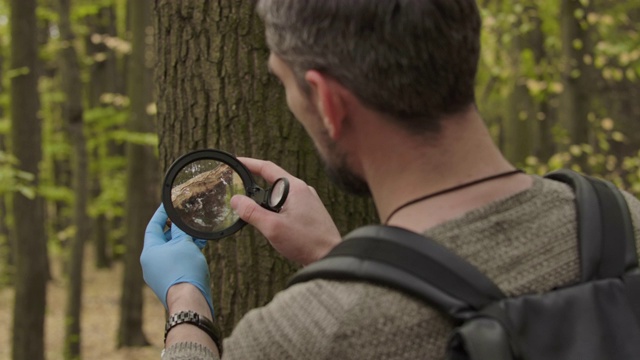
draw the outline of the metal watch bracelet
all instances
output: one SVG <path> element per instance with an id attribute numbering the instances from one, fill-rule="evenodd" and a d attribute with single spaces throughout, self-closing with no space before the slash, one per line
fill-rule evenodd
<path id="1" fill-rule="evenodd" d="M 189 310 L 190 311 L 181 311 L 171 315 L 166 322 L 165 329 L 164 342 L 166 343 L 167 336 L 170 330 L 176 326 L 185 323 L 191 324 L 196 326 L 202 330 L 211 337 L 218 349 L 221 356 L 222 354 L 222 346 L 220 338 L 220 331 L 211 320 L 193 311 Z"/>

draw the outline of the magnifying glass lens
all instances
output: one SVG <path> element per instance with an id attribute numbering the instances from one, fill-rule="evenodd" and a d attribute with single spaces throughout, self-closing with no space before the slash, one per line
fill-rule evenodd
<path id="1" fill-rule="evenodd" d="M 276 181 L 271 190 L 271 193 L 269 199 L 269 206 L 275 209 L 281 208 L 285 201 L 288 195 L 289 188 L 289 184 L 287 178 L 281 178 Z"/>
<path id="2" fill-rule="evenodd" d="M 238 231 L 247 224 L 231 209 L 230 201 L 237 194 L 248 196 L 261 206 L 271 211 L 278 212 L 286 201 L 289 191 L 289 181 L 285 178 L 277 179 L 270 189 L 264 190 L 257 186 L 249 170 L 233 155 L 220 150 L 207 149 L 191 152 L 182 156 L 171 165 L 164 179 L 162 194 L 163 204 L 171 221 L 167 226 L 176 226 L 197 239 L 221 239 Z"/>

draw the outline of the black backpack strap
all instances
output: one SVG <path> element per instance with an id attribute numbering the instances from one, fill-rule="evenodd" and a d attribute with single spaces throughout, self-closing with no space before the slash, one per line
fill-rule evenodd
<path id="1" fill-rule="evenodd" d="M 603 228 L 603 241 L 602 248 L 603 257 L 600 266 L 600 278 L 615 277 L 619 277 L 627 271 L 638 266 L 638 261 L 636 253 L 634 230 L 628 206 L 623 196 L 617 188 L 612 184 L 601 179 L 590 178 L 592 184 L 597 193 L 601 206 L 601 212 Z"/>
<path id="2" fill-rule="evenodd" d="M 581 282 L 599 279 L 622 276 L 625 271 L 638 267 L 633 225 L 627 204 L 621 192 L 612 184 L 606 181 L 582 175 L 570 170 L 561 170 L 549 173 L 546 177 L 569 184 L 576 193 L 578 233 L 581 265 Z"/>
<path id="3" fill-rule="evenodd" d="M 337 280 L 360 280 L 388 286 L 416 296 L 428 302 L 433 306 L 450 314 L 460 320 L 466 319 L 472 313 L 497 300 L 505 298 L 497 286 L 483 274 L 463 259 L 436 242 L 421 235 L 401 228 L 373 225 L 357 229 L 346 236 L 343 242 L 338 245 L 324 258 L 299 271 L 289 282 L 289 286 L 312 279 L 319 278 Z"/>

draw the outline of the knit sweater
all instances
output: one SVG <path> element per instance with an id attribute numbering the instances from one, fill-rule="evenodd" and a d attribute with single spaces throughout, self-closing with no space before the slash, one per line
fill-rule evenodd
<path id="1" fill-rule="evenodd" d="M 224 340 L 224 359 L 294 359 L 317 360 L 344 359 L 444 359 L 446 341 L 454 326 L 447 317 L 416 299 L 385 287 L 366 283 L 345 281 L 314 280 L 294 286 L 277 294 L 271 302 L 265 306 L 251 311 L 240 321 L 230 337 Z M 579 270 L 576 231 L 575 197 L 568 185 L 534 176 L 534 184 L 530 189 L 469 212 L 458 218 L 430 229 L 424 233 L 464 258 L 492 279 L 507 296 L 529 293 L 540 293 L 579 280 Z M 217 359 L 211 351 L 192 343 L 178 343 L 166 350 L 163 360 L 196 359 Z M 640 237 L 640 202 L 629 194 L 625 194 L 632 216 L 637 244 Z"/>

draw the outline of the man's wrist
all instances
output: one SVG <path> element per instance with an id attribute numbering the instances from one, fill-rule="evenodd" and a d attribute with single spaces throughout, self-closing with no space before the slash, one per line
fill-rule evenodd
<path id="1" fill-rule="evenodd" d="M 185 324 L 194 325 L 201 330 L 206 333 L 215 344 L 220 354 L 221 354 L 222 346 L 220 331 L 213 321 L 191 310 L 187 311 L 182 311 L 172 314 L 167 321 L 165 327 L 165 346 L 169 332 L 178 326 Z M 190 332 L 194 331 L 191 328 Z"/>
<path id="2" fill-rule="evenodd" d="M 212 321 L 214 321 L 208 302 L 200 290 L 195 285 L 188 283 L 179 283 L 170 287 L 167 293 L 167 305 L 170 316 L 182 312 L 187 312 L 192 311 Z M 184 323 L 177 326 L 167 333 L 165 345 L 167 348 L 176 343 L 183 342 L 193 342 L 201 344 L 220 354 L 221 352 L 220 344 L 216 344 L 206 331 L 191 323 Z"/>
<path id="3" fill-rule="evenodd" d="M 187 311 L 192 310 L 210 319 L 213 319 L 213 314 L 211 313 L 211 309 L 206 299 L 200 290 L 194 285 L 190 283 L 178 283 L 170 287 L 167 293 L 167 305 L 169 313 L 170 314 L 176 313 L 182 311 Z"/>

